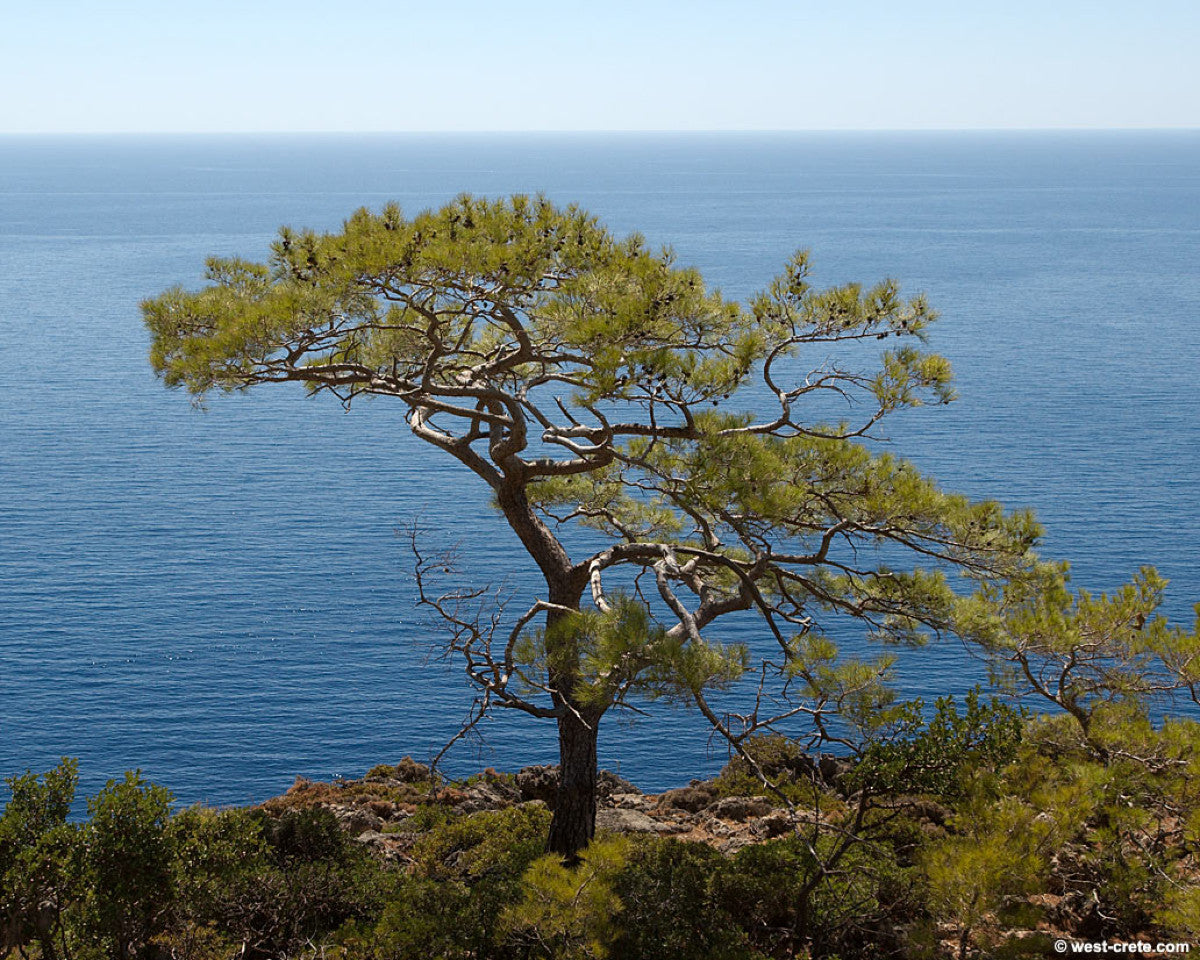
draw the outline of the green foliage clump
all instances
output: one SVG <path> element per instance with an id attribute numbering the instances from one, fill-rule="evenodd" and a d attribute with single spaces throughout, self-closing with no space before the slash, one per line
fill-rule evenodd
<path id="1" fill-rule="evenodd" d="M 227 957 L 241 946 L 234 938 L 231 921 L 238 911 L 235 892 L 252 886 L 255 878 L 263 873 L 270 858 L 270 849 L 262 833 L 262 818 L 251 811 L 236 809 L 218 811 L 202 807 L 191 807 L 176 813 L 167 825 L 167 838 L 173 854 L 171 862 L 173 897 L 170 928 L 156 942 L 179 960 L 216 960 Z"/>
<path id="2" fill-rule="evenodd" d="M 335 817 L 329 810 L 321 807 L 310 807 L 286 811 L 278 818 L 262 818 L 262 834 L 276 862 L 285 867 L 292 864 L 339 860 L 344 857 L 348 842 Z"/>
<path id="3" fill-rule="evenodd" d="M 544 833 L 549 823 L 549 812 L 539 804 L 453 817 L 429 818 L 426 832 L 414 845 L 412 870 L 398 881 L 396 896 L 383 908 L 379 921 L 372 929 L 356 931 L 348 946 L 353 956 L 373 960 L 424 960 L 428 957 L 464 958 L 504 956 L 509 931 L 496 921 L 505 909 L 521 900 L 525 872 L 544 852 Z M 444 810 L 433 805 L 421 809 Z"/>
<path id="4" fill-rule="evenodd" d="M 112 780 L 88 803 L 89 821 L 84 829 L 82 866 L 89 890 L 88 915 L 92 930 L 113 960 L 122 960 L 140 951 L 166 928 L 166 911 L 173 899 L 170 864 L 172 854 L 167 829 L 173 797 L 167 789 L 144 780 L 139 773 L 131 772 L 122 780 Z"/>
<path id="5" fill-rule="evenodd" d="M 576 611 L 562 617 L 551 629 L 534 631 L 523 637 L 516 651 L 519 660 L 543 672 L 570 670 L 577 676 L 574 696 L 582 706 L 607 706 L 616 699 L 635 692 L 649 699 L 667 699 L 685 703 L 691 691 L 707 688 L 722 689 L 742 676 L 750 658 L 743 645 L 728 645 L 673 636 L 655 622 L 644 604 L 615 591 L 607 611 Z M 613 671 L 613 664 L 622 664 L 622 672 Z"/>
<path id="6" fill-rule="evenodd" d="M 615 887 L 617 873 L 629 859 L 630 841 L 621 837 L 609 837 L 591 842 L 574 865 L 567 865 L 556 855 L 547 855 L 534 860 L 523 877 L 521 900 L 503 913 L 501 922 L 531 957 L 547 960 L 600 960 L 609 956 L 609 946 L 618 934 L 622 904 Z"/>
<path id="7" fill-rule="evenodd" d="M 809 808 L 820 806 L 834 811 L 843 805 L 835 794 L 820 782 L 819 771 L 813 758 L 795 741 L 778 734 L 752 736 L 742 745 L 746 756 L 734 756 L 722 769 L 713 782 L 714 791 L 718 797 L 760 795 L 767 791 L 767 787 L 750 762 L 754 763 L 778 793 L 798 806 Z"/>
<path id="8" fill-rule="evenodd" d="M 263 855 L 233 877 L 216 911 L 215 921 L 230 932 L 236 941 L 246 945 L 246 955 L 263 960 L 294 955 L 305 946 L 351 922 L 373 922 L 397 882 L 391 872 L 343 834 L 333 814 L 322 807 L 287 810 L 280 817 L 258 816 Z"/>
<path id="9" fill-rule="evenodd" d="M 887 951 L 880 932 L 888 927 L 888 904 L 884 904 L 883 892 L 903 888 L 908 881 L 885 846 L 854 844 L 830 866 L 830 855 L 837 843 L 835 836 L 819 836 L 815 847 L 804 837 L 796 836 L 749 846 L 738 852 L 721 881 L 721 902 L 744 926 L 753 945 L 769 956 L 789 955 L 808 948 L 814 957 L 870 956 Z M 895 897 L 901 905 L 907 902 L 903 896 Z"/>
<path id="10" fill-rule="evenodd" d="M 78 780 L 77 761 L 64 758 L 59 766 L 40 777 L 31 772 L 5 780 L 11 797 L 0 819 L 0 934 L 7 932 L 8 944 L 0 937 L 0 949 L 21 948 L 36 941 L 44 958 L 56 958 L 66 933 L 64 912 L 85 887 L 80 873 L 78 828 L 67 821 Z"/>
<path id="11" fill-rule="evenodd" d="M 1037 812 L 1015 798 L 1006 798 L 997 803 L 980 804 L 963 812 L 955 821 L 955 835 L 929 848 L 923 859 L 929 906 L 935 915 L 954 924 L 959 932 L 959 955 L 964 956 L 973 936 L 986 919 L 995 914 L 1006 897 L 1034 891 L 1044 876 L 1052 849 L 1053 823 L 1037 817 Z"/>
<path id="12" fill-rule="evenodd" d="M 869 744 L 848 780 L 846 790 L 865 789 L 886 793 L 931 794 L 944 799 L 961 797 L 968 791 L 972 777 L 981 771 L 993 772 L 1001 769 L 1015 758 L 1022 734 L 1022 714 L 1007 704 L 994 700 L 984 705 L 976 687 L 965 696 L 965 712 L 960 713 L 952 697 L 937 699 L 934 715 L 926 721 L 919 700 L 904 705 L 898 724 L 900 735 Z"/>
<path id="13" fill-rule="evenodd" d="M 403 822 L 402 829 L 406 832 L 424 832 L 433 830 L 455 822 L 459 817 L 459 813 L 447 805 L 430 803 L 423 803 L 418 805 L 412 815 Z"/>
<path id="14" fill-rule="evenodd" d="M 224 960 L 235 955 L 262 960 L 295 955 L 348 922 L 374 922 L 394 890 L 395 873 L 346 839 L 332 814 L 321 808 L 286 810 L 277 818 L 263 811 L 188 809 L 172 814 L 170 792 L 134 773 L 110 782 L 88 802 L 86 822 L 68 823 L 77 778 L 75 761 L 68 761 L 41 777 L 30 774 L 8 780 L 11 798 L 0 817 L 0 958 L 12 950 L 44 960 L 126 960 L 169 955 L 180 960 Z"/>
<path id="15" fill-rule="evenodd" d="M 632 848 L 628 861 L 615 877 L 614 890 L 622 906 L 620 927 L 611 949 L 612 960 L 743 960 L 757 955 L 740 923 L 740 918 L 727 909 L 722 896 L 731 867 L 726 857 L 707 845 L 667 839 L 652 839 Z"/>

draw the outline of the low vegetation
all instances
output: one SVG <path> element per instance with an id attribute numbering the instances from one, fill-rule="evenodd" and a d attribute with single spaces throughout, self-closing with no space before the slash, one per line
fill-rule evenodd
<path id="1" fill-rule="evenodd" d="M 361 960 L 452 958 L 688 958 L 1045 956 L 1054 938 L 1191 940 L 1200 934 L 1197 834 L 1200 829 L 1200 725 L 1190 720 L 1153 721 L 1131 696 L 1096 702 L 1085 724 L 1071 714 L 1034 718 L 974 695 L 907 716 L 904 733 L 850 763 L 830 756 L 812 758 L 781 737 L 758 738 L 749 752 L 771 785 L 756 779 L 746 758 L 736 758 L 713 780 L 647 797 L 617 777 L 604 776 L 598 836 L 573 864 L 543 852 L 551 808 L 555 768 L 528 768 L 515 775 L 490 771 L 460 783 L 446 783 L 413 761 L 373 768 L 362 780 L 317 784 L 302 779 L 286 794 L 253 809 L 173 808 L 170 793 L 135 773 L 107 784 L 75 819 L 76 764 L 12 778 L 0 828 L 0 956 L 56 960 L 328 957 Z"/>
<path id="2" fill-rule="evenodd" d="M 169 791 L 132 772 L 78 803 L 76 762 L 11 778 L 0 824 L 0 958 L 31 960 L 386 960 L 788 958 L 941 958 L 1045 956 L 1056 940 L 1190 942 L 1200 936 L 1200 721 L 1169 713 L 1179 701 L 1200 702 L 1200 631 L 1173 626 L 1157 613 L 1165 583 L 1149 568 L 1112 595 L 1070 594 L 1064 571 L 1047 568 L 1042 584 L 1012 585 L 965 600 L 960 619 L 973 651 L 992 666 L 993 690 L 928 704 L 898 701 L 889 680 L 890 662 L 841 661 L 829 640 L 806 645 L 801 674 L 808 698 L 832 705 L 805 718 L 821 736 L 788 737 L 774 729 L 731 739 L 731 760 L 717 777 L 650 796 L 608 771 L 596 776 L 597 836 L 573 856 L 545 851 L 560 783 L 559 768 L 542 766 L 449 782 L 413 759 L 371 768 L 362 779 L 319 784 L 300 777 L 288 792 L 252 809 L 176 808 Z"/>

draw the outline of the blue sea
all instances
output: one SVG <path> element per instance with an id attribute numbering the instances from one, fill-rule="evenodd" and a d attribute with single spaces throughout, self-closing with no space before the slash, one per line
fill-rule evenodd
<path id="1" fill-rule="evenodd" d="M 79 757 L 85 792 L 133 767 L 173 789 L 181 802 L 247 803 L 284 791 L 295 776 L 350 776 L 407 754 L 425 759 L 455 732 L 472 699 L 457 666 L 427 657 L 435 633 L 414 607 L 408 553 L 395 528 L 416 516 L 435 542 L 463 542 L 472 575 L 530 591 L 537 580 L 476 480 L 410 438 L 399 407 L 381 400 L 352 408 L 284 386 L 213 398 L 203 411 L 153 378 L 137 303 L 173 284 L 199 285 L 207 254 L 261 256 L 279 225 L 336 228 L 353 209 L 397 200 L 412 213 L 466 191 L 489 195 L 536 191 L 589 208 L 618 233 L 641 231 L 654 245 L 667 244 L 730 297 L 745 298 L 765 286 L 795 248 L 812 249 L 818 283 L 898 277 L 908 292 L 924 291 L 942 315 L 930 341 L 957 369 L 958 403 L 904 413 L 889 430 L 893 447 L 953 489 L 1035 509 L 1048 529 L 1042 553 L 1073 561 L 1075 586 L 1104 591 L 1151 562 L 1172 580 L 1167 612 L 1190 623 L 1200 574 L 1200 133 L 725 134 L 0 138 L 0 775 L 49 768 L 63 755 Z M 712 773 L 724 760 L 693 713 L 656 704 L 650 722 L 604 721 L 600 761 L 649 789 Z M 553 727 L 503 718 L 485 726 L 486 743 L 451 755 L 451 772 L 554 760 Z M 962 693 L 982 672 L 959 646 L 900 651 L 900 680 L 908 696 Z"/>

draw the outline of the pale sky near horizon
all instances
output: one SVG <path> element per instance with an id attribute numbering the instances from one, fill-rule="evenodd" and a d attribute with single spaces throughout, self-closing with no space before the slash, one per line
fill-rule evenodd
<path id="1" fill-rule="evenodd" d="M 403 0 L 207 0 L 112 0 L 106 3 L 60 0 L 23 3 L 0 0 L 0 133 L 550 130 L 756 130 L 859 129 L 1182 128 L 1200 127 L 1200 0 L 946 2 L 942 0 L 774 0 L 574 3 L 543 0 L 407 2 Z"/>

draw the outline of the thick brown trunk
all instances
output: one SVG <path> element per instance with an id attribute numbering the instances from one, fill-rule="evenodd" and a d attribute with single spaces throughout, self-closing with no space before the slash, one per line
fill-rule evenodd
<path id="1" fill-rule="evenodd" d="M 558 791 L 547 844 L 548 852 L 559 854 L 568 862 L 576 862 L 578 854 L 591 840 L 595 833 L 598 723 L 604 711 L 582 710 L 570 702 L 577 682 L 578 654 L 551 670 L 549 679 L 554 703 L 562 712 L 558 719 L 560 757 Z M 565 615 L 564 610 L 576 610 L 586 582 L 586 571 L 573 567 L 563 546 L 531 508 L 523 483 L 503 483 L 496 489 L 497 501 L 508 522 L 544 575 L 551 603 L 557 607 L 547 612 L 546 625 L 548 633 Z M 557 651 L 550 656 L 551 661 L 562 660 Z M 559 643 L 569 643 L 568 638 L 560 638 Z"/>
<path id="2" fill-rule="evenodd" d="M 577 861 L 579 852 L 593 839 L 595 831 L 596 805 L 598 715 L 584 714 L 582 719 L 573 712 L 568 712 L 558 720 L 560 756 L 559 781 L 556 801 L 547 844 L 548 851 L 562 856 L 569 862 Z"/>

